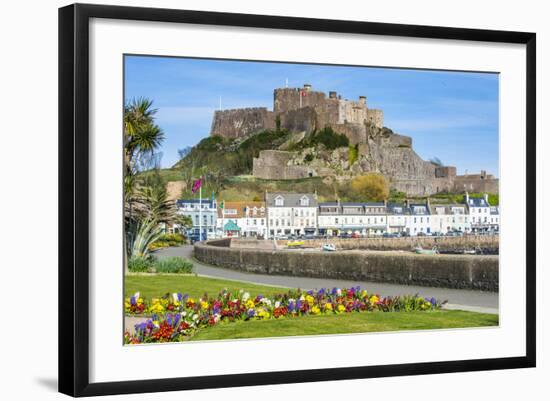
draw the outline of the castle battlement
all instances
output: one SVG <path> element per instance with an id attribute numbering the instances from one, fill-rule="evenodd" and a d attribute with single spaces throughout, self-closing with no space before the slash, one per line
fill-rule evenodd
<path id="1" fill-rule="evenodd" d="M 328 96 L 323 92 L 314 90 L 311 84 L 305 84 L 300 88 L 275 88 L 273 94 L 273 112 L 264 107 L 256 107 L 237 109 L 219 110 L 214 113 L 211 135 L 219 135 L 227 137 L 242 137 L 258 131 L 274 128 L 276 119 L 280 121 L 281 127 L 291 131 L 307 131 L 323 128 L 327 126 L 336 127 L 345 134 L 357 130 L 346 125 L 365 125 L 367 122 L 381 128 L 383 124 L 383 110 L 368 109 L 366 96 L 361 96 L 356 100 L 343 99 L 336 91 L 329 91 Z M 367 135 L 354 135 L 350 140 L 355 143 L 360 141 L 356 138 L 365 138 Z"/>

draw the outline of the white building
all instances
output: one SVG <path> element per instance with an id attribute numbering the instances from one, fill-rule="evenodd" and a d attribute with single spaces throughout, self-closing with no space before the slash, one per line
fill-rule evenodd
<path id="1" fill-rule="evenodd" d="M 216 234 L 217 216 L 217 205 L 215 199 L 202 199 L 202 202 L 197 199 L 192 199 L 188 200 L 177 200 L 176 205 L 178 214 L 188 216 L 192 219 L 193 225 L 191 229 L 189 229 L 187 235 L 194 241 L 199 240 L 199 231 L 202 233 L 200 240 L 204 240 L 214 238 Z"/>
<path id="2" fill-rule="evenodd" d="M 223 208 L 219 207 L 218 212 L 217 230 L 220 235 L 227 236 L 258 237 L 265 237 L 267 231 L 266 212 L 265 202 L 257 201 L 236 201 L 232 202 L 223 202 Z M 237 231 L 229 222 L 233 222 L 238 227 Z"/>
<path id="3" fill-rule="evenodd" d="M 386 228 L 387 220 L 386 211 L 386 207 L 384 203 L 327 202 L 326 202 L 319 204 L 318 221 L 318 228 L 319 234 L 326 235 L 353 234 L 365 236 L 368 235 L 382 235 Z"/>
<path id="4" fill-rule="evenodd" d="M 386 232 L 394 234 L 410 233 L 410 227 L 409 222 L 411 218 L 410 214 L 410 210 L 407 203 L 391 203 L 387 205 L 386 212 L 386 217 L 387 223 Z"/>
<path id="5" fill-rule="evenodd" d="M 428 202 L 425 204 L 414 203 L 409 205 L 410 217 L 408 223 L 407 230 L 411 236 L 415 236 L 425 234 L 431 234 L 431 216 Z"/>
<path id="6" fill-rule="evenodd" d="M 494 232 L 499 232 L 500 230 L 500 210 L 499 206 L 490 206 L 490 222 L 489 220 L 490 226 L 490 230 Z"/>
<path id="7" fill-rule="evenodd" d="M 494 227 L 491 224 L 491 207 L 488 201 L 488 196 L 486 193 L 482 198 L 476 197 L 470 197 L 467 192 L 465 196 L 465 201 L 468 206 L 469 210 L 470 219 L 472 232 L 476 233 L 492 231 Z M 498 217 L 498 209 L 496 213 Z"/>
<path id="8" fill-rule="evenodd" d="M 267 210 L 267 229 L 268 237 L 287 235 L 294 235 L 317 234 L 317 216 L 318 206 L 315 194 L 301 193 L 266 193 L 265 198 Z"/>
<path id="9" fill-rule="evenodd" d="M 454 232 L 459 231 L 465 233 L 471 232 L 470 218 L 468 214 L 468 207 L 464 204 L 430 204 L 431 216 L 431 229 L 432 233 L 440 233 L 445 234 L 449 232 Z"/>

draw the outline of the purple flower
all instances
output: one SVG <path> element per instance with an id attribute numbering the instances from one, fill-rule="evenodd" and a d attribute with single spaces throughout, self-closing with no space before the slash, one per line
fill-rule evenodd
<path id="1" fill-rule="evenodd" d="M 136 300 L 135 296 L 131 296 L 130 299 L 130 304 L 134 306 L 136 305 Z"/>

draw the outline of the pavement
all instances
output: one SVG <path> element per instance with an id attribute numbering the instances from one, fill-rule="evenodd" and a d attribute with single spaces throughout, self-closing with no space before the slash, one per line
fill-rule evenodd
<path id="1" fill-rule="evenodd" d="M 270 286 L 305 289 L 304 290 L 335 287 L 342 288 L 347 288 L 358 285 L 368 291 L 384 296 L 391 296 L 411 294 L 417 294 L 424 297 L 432 297 L 448 301 L 446 308 L 488 313 L 498 313 L 499 305 L 499 294 L 494 292 L 442 288 L 436 287 L 413 286 L 387 283 L 381 283 L 369 281 L 357 281 L 288 276 L 282 276 L 248 273 L 207 265 L 193 258 L 193 247 L 189 245 L 179 247 L 165 248 L 154 253 L 158 258 L 177 256 L 193 259 L 194 271 L 198 275 L 229 280 L 240 281 Z"/>

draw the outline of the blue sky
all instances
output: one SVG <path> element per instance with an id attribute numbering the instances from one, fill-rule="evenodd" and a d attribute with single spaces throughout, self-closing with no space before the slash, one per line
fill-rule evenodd
<path id="1" fill-rule="evenodd" d="M 457 166 L 457 174 L 478 172 L 483 169 L 498 176 L 498 74 L 413 70 L 365 67 L 354 67 L 194 59 L 139 56 L 125 56 L 125 100 L 146 96 L 154 101 L 154 107 L 158 108 L 157 123 L 165 131 L 165 140 L 162 147 L 162 167 L 169 167 L 178 160 L 177 150 L 196 143 L 209 134 L 213 113 L 219 106 L 220 95 L 223 109 L 264 106 L 271 110 L 273 106 L 273 88 L 284 87 L 287 79 L 289 87 L 299 87 L 309 82 L 315 90 L 327 92 L 335 89 L 343 98 L 356 99 L 361 95 L 366 95 L 368 107 L 384 110 L 384 125 L 398 133 L 413 137 L 413 149 L 425 160 L 438 156 L 445 164 Z"/>

